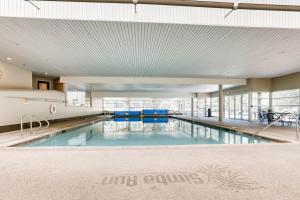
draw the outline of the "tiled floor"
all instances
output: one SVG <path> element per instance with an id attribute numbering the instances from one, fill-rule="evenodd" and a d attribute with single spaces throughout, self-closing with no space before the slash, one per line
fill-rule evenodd
<path id="1" fill-rule="evenodd" d="M 252 122 L 243 120 L 235 120 L 225 119 L 224 122 L 220 122 L 219 123 L 218 118 L 213 117 L 207 118 L 209 117 L 190 117 L 176 116 L 178 117 L 200 122 L 216 126 L 230 129 L 238 131 L 252 134 L 256 132 L 266 126 L 267 126 L 267 123 L 261 124 L 256 122 Z M 273 139 L 286 141 L 293 142 L 298 142 L 297 140 L 296 133 L 296 129 L 295 125 L 292 127 L 285 126 L 283 127 L 280 125 L 275 125 L 259 133 L 259 135 Z M 299 129 L 299 133 L 300 135 L 300 131 Z"/>

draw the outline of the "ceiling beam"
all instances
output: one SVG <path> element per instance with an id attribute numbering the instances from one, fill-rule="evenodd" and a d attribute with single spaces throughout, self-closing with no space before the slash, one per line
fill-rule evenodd
<path id="1" fill-rule="evenodd" d="M 233 8 L 234 4 L 229 2 L 222 2 L 202 1 L 182 0 L 138 0 L 138 3 L 136 4 L 145 4 L 164 5 L 184 6 L 197 7 L 202 7 L 221 8 L 225 8 L 229 9 Z M 81 2 L 100 3 L 123 3 L 132 4 L 133 2 L 133 0 L 51 0 L 49 1 L 54 1 L 73 2 Z M 34 0 L 37 1 L 44 1 L 42 0 Z"/>
<path id="2" fill-rule="evenodd" d="M 227 9 L 231 9 L 235 10 L 236 9 L 255 10 L 259 10 L 280 11 L 287 11 L 300 12 L 300 6 L 298 5 L 290 5 L 270 4 L 266 4 L 246 3 L 242 3 L 236 4 L 229 2 L 224 2 L 206 1 L 184 0 L 138 0 L 138 4 L 144 4 L 165 5 L 180 6 L 199 7 L 216 8 Z M 131 0 L 46 0 L 49 1 L 53 1 L 74 2 L 81 2 L 102 3 L 124 3 L 131 4 L 134 2 Z M 32 0 L 35 1 L 46 1 L 44 0 Z"/>
<path id="3" fill-rule="evenodd" d="M 180 84 L 185 85 L 207 84 L 211 84 L 236 85 L 246 85 L 246 79 L 239 79 L 217 78 L 181 78 L 159 77 L 110 77 L 88 76 L 61 76 L 60 78 L 60 82 L 63 83 L 77 83 L 100 84 L 146 84 L 169 85 L 176 85 Z"/>

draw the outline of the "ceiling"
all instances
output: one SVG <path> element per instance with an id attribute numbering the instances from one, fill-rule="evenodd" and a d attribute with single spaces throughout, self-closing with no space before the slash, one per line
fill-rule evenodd
<path id="1" fill-rule="evenodd" d="M 230 0 L 211 0 L 213 1 L 205 0 L 184 0 L 186 1 L 178 0 L 140 0 L 135 2 L 139 5 L 143 4 L 165 5 L 178 6 L 201 7 L 215 8 L 236 9 L 258 10 L 262 10 L 285 11 L 300 11 L 298 2 L 295 2 L 295 4 L 292 4 L 293 1 L 283 2 L 270 1 L 270 0 L 264 3 L 263 0 L 254 3 L 248 0 L 239 0 L 237 8 L 235 8 L 235 2 L 238 1 Z M 101 3 L 114 3 L 118 4 L 122 3 L 131 4 L 134 2 L 131 0 L 49 0 L 47 1 L 70 2 L 78 2 Z M 36 1 L 46 1 L 44 0 L 33 0 Z"/>
<path id="2" fill-rule="evenodd" d="M 162 84 L 116 84 L 110 83 L 112 84 L 69 84 L 68 90 L 75 90 L 81 89 L 79 90 L 99 91 L 120 92 L 124 91 L 129 92 L 172 92 L 193 93 L 198 93 L 196 92 L 204 93 L 208 93 L 213 92 L 218 90 L 218 85 L 208 84 L 199 84 L 201 85 L 193 84 L 174 84 L 170 85 Z M 224 85 L 223 89 L 227 89 L 233 87 L 233 85 Z"/>
<path id="3" fill-rule="evenodd" d="M 6 57 L 12 57 L 12 63 L 29 69 L 36 73 L 42 74 L 46 72 L 50 75 L 57 76 L 65 75 L 76 76 L 104 76 L 159 77 L 226 77 L 245 78 L 274 77 L 300 71 L 300 30 L 294 29 L 251 28 L 171 24 L 88 21 L 17 18 L 10 18 L 0 17 L 0 59 L 7 62 Z"/>

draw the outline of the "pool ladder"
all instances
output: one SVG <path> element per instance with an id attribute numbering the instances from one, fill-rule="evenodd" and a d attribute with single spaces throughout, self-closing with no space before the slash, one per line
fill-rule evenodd
<path id="1" fill-rule="evenodd" d="M 42 121 L 45 121 L 47 124 L 45 128 L 47 129 L 50 125 L 50 122 L 41 116 L 39 115 L 33 115 L 31 116 L 27 115 L 23 115 L 21 118 L 20 128 L 21 134 L 22 136 L 26 135 L 24 133 L 24 121 L 26 118 L 29 119 L 30 129 L 30 134 L 33 134 L 33 121 L 37 122 L 39 125 L 39 126 L 36 131 L 39 131 L 42 127 Z M 42 120 L 39 120 L 40 119 Z"/>
<path id="2" fill-rule="evenodd" d="M 296 128 L 296 138 L 299 142 L 300 137 L 299 139 L 299 117 L 296 115 L 292 113 L 288 113 L 284 114 L 278 117 L 278 119 L 277 119 L 271 123 L 259 130 L 254 133 L 253 136 L 259 136 L 259 133 L 265 130 L 274 125 L 278 122 L 282 120 L 286 117 L 289 116 L 293 118 L 294 120 L 295 118 Z"/>

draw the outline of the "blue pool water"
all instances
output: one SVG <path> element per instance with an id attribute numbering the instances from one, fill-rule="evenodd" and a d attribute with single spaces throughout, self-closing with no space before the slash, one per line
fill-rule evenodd
<path id="1" fill-rule="evenodd" d="M 237 144 L 260 143 L 266 143 L 269 141 L 259 138 L 255 138 L 249 135 L 244 135 L 223 129 L 212 128 L 175 119 L 167 118 L 146 118 L 142 120 L 138 118 L 119 118 L 108 121 L 104 121 L 56 135 L 25 145 L 33 147 L 44 146 L 138 146 L 161 145 L 190 145 L 213 144 Z"/>

